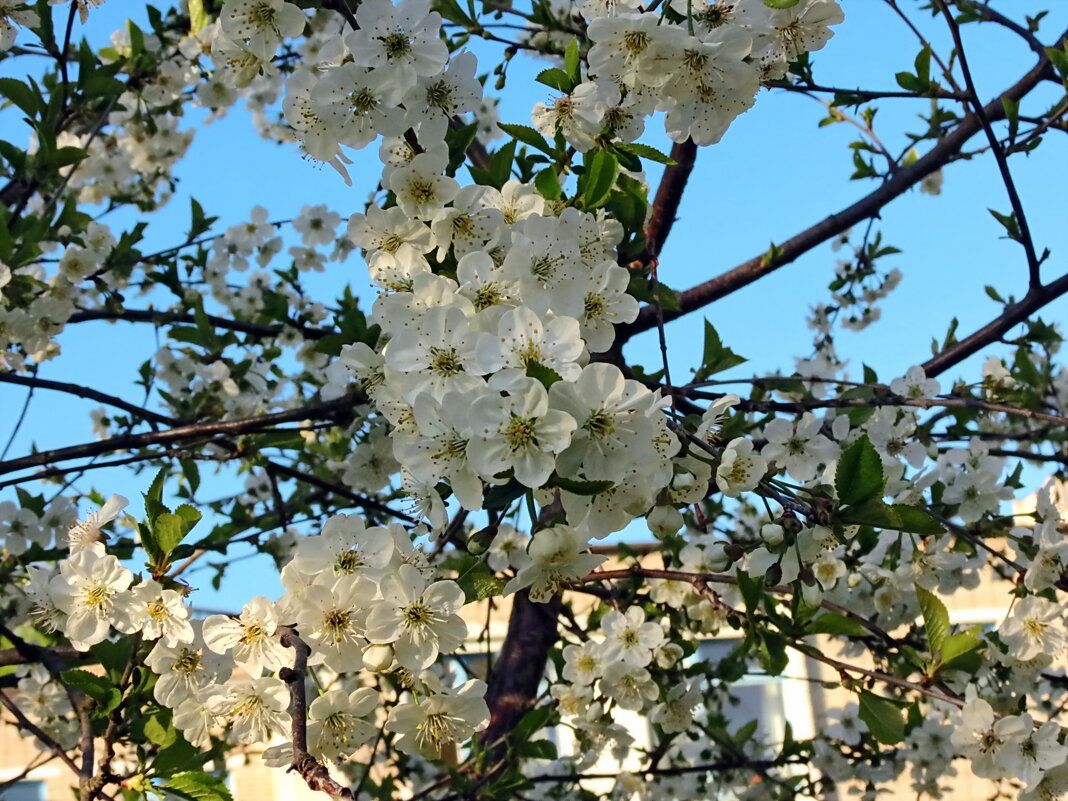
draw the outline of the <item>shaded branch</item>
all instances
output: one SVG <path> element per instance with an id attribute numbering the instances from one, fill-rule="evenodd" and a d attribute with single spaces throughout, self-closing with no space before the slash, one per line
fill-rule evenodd
<path id="1" fill-rule="evenodd" d="M 68 320 L 68 324 L 73 324 L 98 320 L 153 323 L 158 326 L 175 323 L 195 324 L 194 316 L 190 313 L 166 311 L 127 309 L 116 311 L 96 309 L 75 312 Z M 284 324 L 256 324 L 207 314 L 206 319 L 215 327 L 247 334 L 266 337 L 278 336 L 286 326 L 296 328 L 305 338 L 316 340 L 337 332 L 305 325 L 290 321 Z"/>
<path id="2" fill-rule="evenodd" d="M 288 687 L 291 699 L 290 705 L 292 750 L 293 760 L 290 769 L 300 774 L 311 790 L 325 793 L 334 799 L 349 801 L 353 798 L 351 790 L 333 779 L 326 767 L 320 763 L 307 751 L 307 703 L 305 681 L 310 648 L 292 628 L 283 628 L 280 642 L 284 647 L 293 648 L 295 652 L 293 668 L 283 667 L 278 674 Z"/>
<path id="3" fill-rule="evenodd" d="M 354 492 L 343 486 L 328 481 L 312 474 L 268 460 L 267 465 L 269 469 L 279 474 L 338 495 L 352 501 L 365 510 L 374 510 L 412 524 L 419 522 L 405 513 L 393 509 L 386 505 L 366 496 Z"/>
<path id="4" fill-rule="evenodd" d="M 80 776 L 80 768 L 67 754 L 57 742 L 29 720 L 6 694 L 0 691 L 0 703 L 16 718 L 17 724 L 32 734 L 76 774 Z"/>
<path id="5" fill-rule="evenodd" d="M 0 383 L 5 383 L 36 388 L 53 390 L 100 402 L 133 414 L 142 419 L 159 424 L 172 425 L 181 422 L 176 419 L 138 406 L 116 397 L 85 386 L 71 383 L 54 381 L 9 373 L 0 373 Z"/>
<path id="6" fill-rule="evenodd" d="M 943 0 L 937 0 L 953 39 L 961 70 L 967 89 L 968 101 L 986 136 L 1006 190 L 1019 230 L 1019 240 L 1025 251 L 1029 270 L 1029 287 L 1036 288 L 1041 285 L 1040 276 L 1041 261 L 1038 257 L 1023 206 L 1009 168 L 1006 153 L 993 129 L 978 94 L 964 49 L 959 27 Z"/>
<path id="7" fill-rule="evenodd" d="M 220 434 L 227 435 L 247 433 L 271 427 L 283 423 L 312 419 L 327 419 L 345 412 L 355 403 L 355 396 L 351 394 L 331 401 L 318 403 L 283 411 L 235 420 L 177 426 L 159 431 L 120 435 L 94 442 L 45 451 L 11 460 L 0 462 L 0 474 L 76 458 L 83 458 L 116 451 L 177 442 L 187 439 Z"/>
<path id="8" fill-rule="evenodd" d="M 653 202 L 650 217 L 645 229 L 646 243 L 645 254 L 639 259 L 646 263 L 658 257 L 676 219 L 683 194 L 695 164 L 697 147 L 691 138 L 681 143 L 674 143 L 669 156 L 677 163 L 665 168 Z"/>
<path id="9" fill-rule="evenodd" d="M 945 398 L 909 398 L 893 395 L 871 398 L 831 398 L 807 401 L 763 401 L 741 400 L 737 405 L 745 411 L 765 411 L 798 412 L 822 408 L 845 408 L 899 406 L 927 409 L 938 408 L 971 408 L 1049 422 L 1068 427 L 1068 417 L 974 398 L 949 397 Z M 679 390 L 690 397 L 706 400 L 715 400 L 723 396 L 719 393 L 713 393 L 683 388 Z"/>
<path id="10" fill-rule="evenodd" d="M 1023 298 L 1015 303 L 1008 304 L 999 316 L 967 337 L 951 345 L 921 365 L 929 377 L 938 375 L 974 354 L 989 344 L 999 340 L 1009 330 L 1052 301 L 1068 292 L 1068 273 L 1048 284 L 1031 288 Z"/>

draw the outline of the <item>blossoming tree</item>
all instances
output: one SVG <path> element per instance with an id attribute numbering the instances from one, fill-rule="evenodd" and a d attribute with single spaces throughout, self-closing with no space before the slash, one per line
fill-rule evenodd
<path id="1" fill-rule="evenodd" d="M 0 0 L 4 72 L 0 166 L 0 382 L 90 400 L 98 440 L 0 460 L 0 633 L 4 719 L 65 767 L 80 798 L 225 799 L 227 757 L 247 753 L 335 798 L 817 798 L 847 779 L 872 798 L 906 771 L 914 793 L 939 798 L 956 770 L 970 770 L 1029 800 L 1068 793 L 1068 746 L 1063 728 L 1067 509 L 1051 484 L 1025 519 L 1005 515 L 1025 462 L 1064 467 L 1068 371 L 1057 361 L 1062 333 L 1038 315 L 1068 287 L 1031 231 L 1011 164 L 1066 131 L 1066 36 L 972 0 L 933 0 L 922 9 L 951 35 L 952 49 L 933 48 L 899 0 L 881 0 L 918 38 L 894 89 L 826 87 L 810 54 L 850 29 L 836 0 L 538 0 L 532 3 L 441 0 L 199 0 L 148 8 L 149 30 L 130 23 L 103 48 L 76 39 L 95 1 Z M 937 193 L 943 167 L 970 158 L 990 159 L 1003 180 L 1005 210 L 994 214 L 1018 246 L 1028 289 L 993 319 L 887 383 L 868 367 L 851 381 L 835 351 L 836 329 L 866 327 L 900 277 L 875 224 L 884 208 L 914 187 Z M 821 98 L 831 122 L 857 126 L 852 161 L 870 193 L 747 262 L 677 293 L 661 255 L 700 148 L 714 146 L 739 115 L 786 92 Z M 219 115 L 242 102 L 253 111 L 248 130 L 289 145 L 276 156 L 329 164 L 346 183 L 353 150 L 378 147 L 382 176 L 369 204 L 337 211 L 310 203 L 295 221 L 272 222 L 265 208 L 226 231 L 194 200 L 190 228 L 168 249 L 146 253 L 141 243 L 193 137 L 185 111 L 197 105 Z M 845 250 L 827 300 L 810 313 L 816 341 L 793 374 L 754 376 L 724 394 L 714 376 L 742 362 L 710 324 L 686 382 L 669 371 L 665 327 L 831 241 Z M 765 740 L 727 715 L 737 683 L 752 673 L 781 675 L 791 650 L 827 667 L 850 701 L 814 737 Z M 39 364 L 64 360 L 56 337 L 94 319 L 155 326 L 160 349 L 132 376 L 145 401 L 36 376 Z M 186 570 L 207 554 L 221 559 L 248 543 L 276 560 L 284 594 L 250 597 L 237 614 L 194 614 Z M 1033 61 L 996 96 L 981 96 L 972 77 L 967 37 L 979 25 L 1007 30 Z M 544 60 L 542 93 L 526 120 L 497 123 L 493 93 L 517 90 L 508 68 L 518 54 Z M 983 581 L 997 583 L 1008 613 L 988 630 L 951 624 L 944 600 Z M 302 275 L 342 263 L 368 269 L 375 296 L 308 297 Z M 872 128 L 876 103 L 917 103 L 926 110 L 904 153 L 890 152 Z M 490 649 L 463 618 L 467 605 L 510 603 L 508 635 Z M 95 468 L 122 464 L 142 478 L 144 508 L 90 482 Z M 628 362 L 622 346 L 643 331 L 658 333 L 663 363 L 655 373 Z M 638 527 L 656 560 L 623 550 L 612 565 L 597 540 Z M 245 489 L 207 502 L 208 471 L 246 477 Z M 990 356 L 977 376 L 946 377 L 998 341 L 1010 358 Z M 731 633 L 725 658 L 701 659 L 698 643 Z M 674 142 L 670 155 L 640 141 L 649 123 Z M 620 722 L 628 712 L 645 716 L 651 733 L 642 739 Z M 607 776 L 592 769 L 608 753 L 627 769 Z M 108 224 L 124 208 L 146 216 L 129 227 Z M 644 177 L 647 164 L 664 165 L 655 188 Z"/>

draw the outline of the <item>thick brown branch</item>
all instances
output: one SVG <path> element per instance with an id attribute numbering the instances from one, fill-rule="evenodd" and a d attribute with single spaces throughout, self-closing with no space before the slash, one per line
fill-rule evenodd
<path id="1" fill-rule="evenodd" d="M 0 650 L 0 667 L 43 662 L 42 658 L 16 648 Z M 80 652 L 69 646 L 54 646 L 46 650 L 61 659 L 73 659 L 86 658 L 87 654 Z M 40 646 L 33 646 L 44 651 L 44 647 Z"/>
<path id="2" fill-rule="evenodd" d="M 697 147 L 690 138 L 683 142 L 674 144 L 670 152 L 671 157 L 676 163 L 665 168 L 654 199 L 649 220 L 645 230 L 646 240 L 646 251 L 641 261 L 648 261 L 658 256 L 675 221 L 684 191 L 695 164 Z"/>
<path id="3" fill-rule="evenodd" d="M 538 687 L 544 676 L 549 651 L 558 638 L 557 619 L 561 606 L 560 595 L 554 595 L 548 603 L 533 603 L 525 589 L 513 596 L 513 604 L 506 637 L 489 679 L 486 699 L 491 715 L 489 726 L 479 736 L 483 743 L 494 743 L 508 734 L 531 707 L 538 694 Z"/>
<path id="4" fill-rule="evenodd" d="M 936 376 L 976 353 L 989 344 L 998 340 L 1013 327 L 1029 318 L 1032 314 L 1062 295 L 1068 293 L 1068 273 L 1050 283 L 1039 287 L 1034 287 L 1018 302 L 1007 305 L 999 316 L 967 337 L 951 345 L 922 365 L 928 376 Z"/>
<path id="5" fill-rule="evenodd" d="M 295 652 L 293 668 L 284 667 L 279 672 L 279 676 L 288 686 L 291 698 L 290 713 L 293 762 L 290 769 L 300 774 L 310 789 L 328 794 L 332 798 L 350 801 L 353 797 L 350 789 L 337 782 L 325 767 L 309 754 L 307 744 L 307 704 L 305 680 L 310 649 L 294 630 L 285 628 L 281 636 L 281 644 L 285 647 L 293 648 Z"/>
<path id="6" fill-rule="evenodd" d="M 878 213 L 881 208 L 948 163 L 981 128 L 979 120 L 973 115 L 965 118 L 926 154 L 910 165 L 904 166 L 871 193 L 839 212 L 830 216 L 788 240 L 771 252 L 753 258 L 722 274 L 678 294 L 679 310 L 665 312 L 665 318 L 670 320 L 692 312 L 728 295 L 794 261 L 802 255 L 858 223 Z M 1026 95 L 1048 75 L 1049 61 L 1044 56 L 1036 66 L 1000 96 L 983 108 L 988 120 L 995 121 L 1006 117 L 1001 97 L 1018 100 Z M 636 321 L 617 330 L 617 342 L 624 342 L 636 334 L 657 327 L 657 313 L 655 307 L 648 305 L 641 310 Z M 1063 34 L 1057 43 L 1064 40 Z"/>

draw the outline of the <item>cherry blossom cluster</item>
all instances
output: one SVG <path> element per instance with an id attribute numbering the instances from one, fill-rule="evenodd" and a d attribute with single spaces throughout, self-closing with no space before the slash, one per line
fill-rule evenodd
<path id="1" fill-rule="evenodd" d="M 845 18 L 836 0 L 803 0 L 789 8 L 771 8 L 761 0 L 734 0 L 709 4 L 674 0 L 661 9 L 644 10 L 640 3 L 585 0 L 577 8 L 589 22 L 587 32 L 590 42 L 587 79 L 550 103 L 536 103 L 532 117 L 535 127 L 551 137 L 559 131 L 580 153 L 591 149 L 604 128 L 621 141 L 634 142 L 644 131 L 645 119 L 655 112 L 665 112 L 665 129 L 671 140 L 706 145 L 717 143 L 735 118 L 753 106 L 762 81 L 783 78 L 789 64 L 804 53 L 821 49 L 833 34 L 829 28 Z"/>
<path id="2" fill-rule="evenodd" d="M 293 664 L 293 650 L 284 643 L 285 632 L 297 630 L 311 652 L 308 664 L 336 678 L 334 687 L 309 705 L 309 750 L 315 758 L 340 764 L 373 738 L 379 724 L 397 735 L 396 748 L 436 759 L 445 745 L 464 741 L 488 723 L 484 683 L 474 679 L 453 687 L 435 666 L 440 654 L 455 653 L 467 641 L 467 624 L 456 614 L 466 599 L 455 580 L 435 580 L 436 570 L 402 527 L 369 527 L 355 514 L 330 518 L 320 534 L 297 539 L 282 573 L 285 594 L 276 602 L 256 596 L 236 616 L 217 614 L 193 621 L 185 596 L 189 588 L 170 579 L 139 578 L 106 551 L 101 528 L 117 518 L 127 500 L 114 495 L 103 507 L 70 529 L 67 540 L 70 553 L 53 572 L 31 566 L 25 592 L 30 616 L 42 629 L 62 633 L 78 651 L 86 651 L 116 633 L 135 634 L 154 645 L 144 662 L 158 676 L 153 691 L 156 701 L 174 711 L 174 722 L 191 744 L 206 746 L 222 733 L 235 744 L 255 745 L 290 736 L 289 692 L 279 672 Z M 37 668 L 20 679 L 19 693 L 32 700 L 26 710 L 66 742 L 78 734 L 70 729 L 68 696 Z M 385 713 L 379 690 L 360 682 L 362 675 L 396 674 L 401 687 Z M 278 744 L 267 759 L 284 758 L 288 745 Z"/>

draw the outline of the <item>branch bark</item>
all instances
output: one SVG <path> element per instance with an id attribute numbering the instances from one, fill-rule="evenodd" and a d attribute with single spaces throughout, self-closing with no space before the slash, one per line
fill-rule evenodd
<path id="1" fill-rule="evenodd" d="M 548 603 L 533 603 L 525 589 L 514 596 L 507 634 L 489 680 L 486 699 L 491 715 L 489 726 L 479 736 L 482 743 L 494 743 L 511 732 L 524 714 L 530 709 L 544 675 L 549 651 L 558 639 L 557 619 L 561 606 L 560 595 L 554 595 Z"/>
<path id="2" fill-rule="evenodd" d="M 241 434 L 273 427 L 279 424 L 310 419 L 329 419 L 344 412 L 356 404 L 356 397 L 350 394 L 332 401 L 306 405 L 283 411 L 235 420 L 177 426 L 160 431 L 121 435 L 94 442 L 45 451 L 11 460 L 0 462 L 0 475 L 27 468 L 78 458 L 160 444 L 179 442 L 186 439 L 222 434 L 226 435 Z"/>
<path id="3" fill-rule="evenodd" d="M 1029 318 L 1032 314 L 1068 292 L 1068 274 L 1066 274 L 1044 286 L 1032 287 L 1020 301 L 1006 306 L 1002 314 L 964 339 L 951 345 L 921 365 L 929 377 L 939 375 L 980 350 L 987 345 L 998 340 L 1013 327 Z"/>
<path id="4" fill-rule="evenodd" d="M 9 373 L 0 373 L 0 383 L 5 383 L 57 391 L 83 398 L 98 401 L 107 405 L 123 410 L 149 422 L 167 425 L 174 425 L 180 422 L 174 418 L 140 407 L 116 397 L 85 386 L 71 383 L 54 381 Z"/>
<path id="5" fill-rule="evenodd" d="M 305 681 L 310 648 L 293 629 L 284 628 L 280 640 L 282 646 L 295 649 L 294 668 L 283 667 L 279 672 L 279 676 L 288 686 L 291 698 L 291 730 L 293 761 L 290 769 L 300 774 L 311 790 L 325 793 L 335 800 L 353 801 L 351 790 L 337 782 L 330 774 L 327 768 L 310 755 L 307 748 L 307 703 Z"/>

